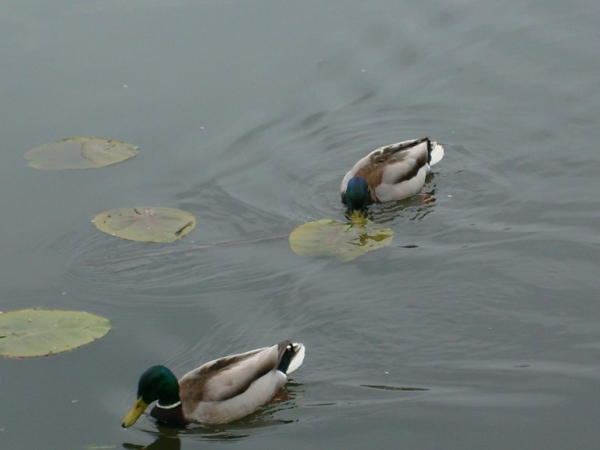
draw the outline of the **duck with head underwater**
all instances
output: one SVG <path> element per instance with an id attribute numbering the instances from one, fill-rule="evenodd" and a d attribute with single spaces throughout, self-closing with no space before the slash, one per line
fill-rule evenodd
<path id="1" fill-rule="evenodd" d="M 305 351 L 303 344 L 283 341 L 276 345 L 222 358 L 206 363 L 183 376 L 178 382 L 173 373 L 164 366 L 153 366 L 143 373 L 138 384 L 137 401 L 121 423 L 124 428 L 132 426 L 151 403 L 158 401 L 149 414 L 160 422 L 173 426 L 182 426 L 192 422 L 215 424 L 227 423 L 241 418 L 255 411 L 272 398 L 276 391 L 286 383 L 288 375 L 297 369 L 303 362 Z"/>
<path id="2" fill-rule="evenodd" d="M 358 161 L 342 180 L 340 191 L 342 202 L 349 208 L 353 216 L 364 216 L 368 206 L 373 203 L 381 203 L 401 200 L 418 193 L 423 187 L 432 166 L 441 160 L 444 155 L 443 147 L 426 137 L 419 139 L 405 141 L 381 147 L 373 151 Z"/>

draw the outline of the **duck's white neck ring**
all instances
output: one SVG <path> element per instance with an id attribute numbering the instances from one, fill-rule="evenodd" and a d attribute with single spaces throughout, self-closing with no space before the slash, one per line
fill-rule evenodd
<path id="1" fill-rule="evenodd" d="M 177 407 L 181 405 L 181 401 L 179 401 L 171 405 L 164 406 L 159 403 L 157 403 L 157 407 L 164 409 L 172 409 Z"/>

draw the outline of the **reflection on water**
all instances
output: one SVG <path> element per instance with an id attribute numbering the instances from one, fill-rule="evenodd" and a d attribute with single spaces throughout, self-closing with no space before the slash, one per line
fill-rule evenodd
<path id="1" fill-rule="evenodd" d="M 427 388 L 409 387 L 400 387 L 394 386 L 380 385 L 376 385 L 362 384 L 359 386 L 375 389 L 385 390 L 400 391 L 425 391 L 429 390 Z"/>
<path id="2" fill-rule="evenodd" d="M 166 428 L 158 431 L 145 431 L 154 441 L 148 445 L 143 445 L 128 443 L 123 443 L 123 448 L 133 450 L 181 450 L 181 441 L 179 437 L 179 433 L 175 430 Z"/>
<path id="3" fill-rule="evenodd" d="M 416 221 L 421 221 L 435 209 L 436 201 L 436 186 L 433 178 L 436 176 L 429 173 L 427 181 L 420 194 L 395 202 L 390 202 L 382 204 L 377 204 L 369 206 L 369 218 L 375 222 L 380 223 L 397 222 L 405 220 Z"/>

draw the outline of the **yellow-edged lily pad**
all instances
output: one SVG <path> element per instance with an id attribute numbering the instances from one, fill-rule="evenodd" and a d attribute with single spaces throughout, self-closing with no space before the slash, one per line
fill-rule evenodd
<path id="1" fill-rule="evenodd" d="M 101 212 L 94 217 L 93 222 L 98 229 L 110 235 L 130 240 L 146 242 L 169 243 L 179 239 L 190 233 L 196 227 L 196 218 L 187 211 L 172 208 L 158 207 L 136 207 L 115 209 Z"/>
<path id="2" fill-rule="evenodd" d="M 345 223 L 330 219 L 322 219 L 314 222 L 308 222 L 294 229 L 289 237 L 290 246 L 295 253 L 302 256 L 333 256 L 344 262 L 350 261 L 365 253 L 392 244 L 393 232 L 390 228 L 386 228 L 366 219 L 360 220 L 354 220 L 350 223 Z"/>
<path id="3" fill-rule="evenodd" d="M 38 309 L 28 309 L 4 313 L 0 313 L 0 355 L 11 357 L 24 357 L 43 356 L 72 350 L 102 337 L 112 328 L 108 319 L 85 312 L 77 311 L 44 310 Z"/>
<path id="4" fill-rule="evenodd" d="M 49 170 L 98 168 L 121 162 L 135 156 L 138 152 L 138 148 L 128 143 L 112 139 L 85 137 L 74 137 L 47 144 L 29 150 L 24 156 L 30 160 L 28 165 L 35 168 Z"/>

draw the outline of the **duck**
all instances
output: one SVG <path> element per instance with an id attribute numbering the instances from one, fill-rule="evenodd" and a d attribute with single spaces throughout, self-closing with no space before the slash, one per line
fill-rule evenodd
<path id="1" fill-rule="evenodd" d="M 418 139 L 408 140 L 377 148 L 358 161 L 344 177 L 341 184 L 340 193 L 342 201 L 348 208 L 352 214 L 364 215 L 369 204 L 397 201 L 411 196 L 420 192 L 433 165 L 440 161 L 444 155 L 444 148 L 427 137 Z"/>
<path id="2" fill-rule="evenodd" d="M 270 400 L 273 396 L 287 381 L 287 376 L 301 366 L 305 353 L 305 345 L 287 340 L 272 346 L 220 358 L 206 363 L 184 375 L 179 381 L 169 369 L 161 365 L 152 366 L 142 374 L 138 383 L 137 397 L 132 408 L 123 420 L 122 427 L 127 428 L 133 425 L 144 412 L 151 403 L 158 401 L 149 414 L 158 421 L 171 426 L 181 427 L 190 423 L 221 424 L 237 420 L 253 412 Z"/>

